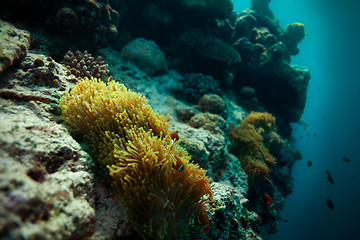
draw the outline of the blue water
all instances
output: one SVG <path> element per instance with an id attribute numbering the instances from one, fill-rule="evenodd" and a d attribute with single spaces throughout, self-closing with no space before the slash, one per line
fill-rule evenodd
<path id="1" fill-rule="evenodd" d="M 278 233 L 270 236 L 269 240 L 301 240 L 324 239 L 328 240 L 353 239 L 360 239 L 360 101 L 360 1 L 352 0 L 329 1 L 323 0 L 272 0 L 270 6 L 282 27 L 293 22 L 300 22 L 305 24 L 307 35 L 299 46 L 300 52 L 297 56 L 292 58 L 292 64 L 306 65 L 310 70 L 312 77 L 309 84 L 307 104 L 302 118 L 311 125 L 311 129 L 305 129 L 300 125 L 294 124 L 295 147 L 303 153 L 303 160 L 296 163 L 293 170 L 294 184 L 294 191 L 286 200 L 285 208 L 280 212 L 288 222 L 281 222 Z M 234 1 L 236 10 L 241 11 L 250 6 L 250 1 Z M 330 184 L 326 178 L 325 170 L 330 170 L 335 181 L 334 185 Z M 325 198 L 329 198 L 335 203 L 335 210 L 330 210 L 325 203 Z M 351 163 L 347 163 L 341 160 L 342 156 L 350 158 Z M 314 163 L 311 167 L 306 166 L 309 159 Z"/>

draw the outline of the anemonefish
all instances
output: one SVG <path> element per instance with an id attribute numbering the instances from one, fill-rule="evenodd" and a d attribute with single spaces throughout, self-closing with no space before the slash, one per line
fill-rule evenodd
<path id="1" fill-rule="evenodd" d="M 272 198 L 266 193 L 264 193 L 263 196 L 265 200 L 267 207 L 269 207 L 272 211 L 274 208 L 274 206 L 275 204 Z"/>
<path id="2" fill-rule="evenodd" d="M 198 209 L 199 209 L 198 213 L 198 217 L 197 219 L 202 231 L 207 234 L 210 229 L 210 223 L 209 218 L 205 209 L 203 206 L 199 206 Z"/>
<path id="3" fill-rule="evenodd" d="M 178 133 L 174 132 L 170 133 L 170 136 L 172 139 L 179 140 L 179 138 Z"/>
<path id="4" fill-rule="evenodd" d="M 183 162 L 181 161 L 179 157 L 175 156 L 174 157 L 176 161 L 176 162 L 173 166 L 174 169 L 178 171 L 183 171 L 185 169 L 184 166 Z"/>

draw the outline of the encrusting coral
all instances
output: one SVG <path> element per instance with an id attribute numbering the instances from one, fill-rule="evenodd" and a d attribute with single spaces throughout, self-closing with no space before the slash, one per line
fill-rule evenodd
<path id="1" fill-rule="evenodd" d="M 263 178 L 267 176 L 270 170 L 268 166 L 275 164 L 276 160 L 270 153 L 266 146 L 272 134 L 271 133 L 275 131 L 275 118 L 269 113 L 252 112 L 236 127 L 232 126 L 229 131 L 229 135 L 232 143 L 231 148 L 233 153 L 240 159 L 242 167 L 249 176 L 255 178 Z"/>
<path id="2" fill-rule="evenodd" d="M 126 205 L 128 217 L 139 233 L 145 239 L 181 239 L 192 215 L 203 210 L 203 204 L 213 196 L 209 185 L 210 179 L 205 176 L 206 171 L 202 169 L 197 165 L 190 162 L 190 157 L 186 151 L 178 145 L 178 141 L 172 138 L 166 122 L 168 119 L 154 112 L 143 95 L 128 90 L 125 86 L 110 79 L 107 84 L 98 79 L 89 79 L 85 78 L 63 96 L 60 103 L 63 119 L 75 130 L 85 135 L 90 143 L 94 156 L 107 171 L 111 177 L 112 185 L 120 194 Z"/>

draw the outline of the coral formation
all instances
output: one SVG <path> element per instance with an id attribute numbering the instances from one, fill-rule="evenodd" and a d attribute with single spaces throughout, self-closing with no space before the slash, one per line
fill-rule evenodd
<path id="1" fill-rule="evenodd" d="M 282 40 L 286 46 L 290 55 L 296 55 L 299 53 L 299 49 L 297 48 L 297 44 L 303 40 L 305 36 L 305 27 L 303 24 L 299 23 L 293 23 L 288 25 L 284 28 L 284 32 L 281 37 Z"/>
<path id="2" fill-rule="evenodd" d="M 251 87 L 245 86 L 243 86 L 238 94 L 238 100 L 239 104 L 243 107 L 248 111 L 256 111 L 261 112 L 266 110 L 260 105 L 260 104 L 257 99 L 255 89 Z"/>
<path id="3" fill-rule="evenodd" d="M 197 103 L 201 97 L 205 94 L 210 93 L 214 93 L 218 94 L 221 93 L 220 87 L 218 81 L 211 77 L 200 73 L 188 73 L 190 74 L 185 74 L 182 79 L 180 79 L 181 86 L 178 90 L 177 88 L 176 94 L 180 98 L 184 98 L 188 101 L 195 103 Z"/>
<path id="4" fill-rule="evenodd" d="M 224 100 L 218 95 L 214 94 L 206 94 L 202 96 L 199 101 L 199 106 L 202 111 L 221 115 L 221 116 L 225 117 L 227 112 L 226 104 Z"/>
<path id="5" fill-rule="evenodd" d="M 251 0 L 252 9 L 254 9 L 257 13 L 259 15 L 265 16 L 270 18 L 274 18 L 274 15 L 270 9 L 268 5 L 269 4 L 271 0 Z"/>
<path id="6" fill-rule="evenodd" d="M 275 164 L 276 160 L 270 153 L 265 144 L 266 144 L 270 132 L 275 131 L 275 118 L 271 114 L 265 113 L 252 112 L 236 127 L 232 126 L 228 132 L 232 142 L 231 150 L 238 156 L 245 171 L 250 177 L 257 178 L 266 177 L 270 171 L 269 166 Z"/>
<path id="7" fill-rule="evenodd" d="M 84 79 L 73 88 L 61 99 L 60 106 L 63 118 L 75 130 L 85 135 L 91 144 L 92 150 L 102 167 L 107 168 L 113 182 L 112 186 L 119 192 L 126 205 L 129 218 L 141 236 L 145 239 L 177 239 L 182 236 L 190 218 L 206 200 L 204 196 L 211 197 L 212 193 L 209 184 L 210 179 L 205 176 L 205 171 L 195 164 L 189 162 L 190 158 L 185 150 L 178 145 L 178 141 L 171 138 L 166 119 L 162 116 L 153 112 L 152 108 L 147 103 L 145 97 L 129 90 L 123 85 L 110 80 L 107 84 L 95 79 Z M 180 171 L 173 167 L 180 160 L 183 164 L 184 170 Z"/>
<path id="8" fill-rule="evenodd" d="M 69 73 L 81 78 L 86 77 L 104 78 L 109 72 L 107 64 L 103 61 L 101 56 L 95 59 L 91 54 L 86 51 L 83 52 L 77 51 L 75 53 L 68 51 L 64 57 L 64 65 L 69 69 Z"/>
<path id="9" fill-rule="evenodd" d="M 160 49 L 157 44 L 153 41 L 142 38 L 137 38 L 124 46 L 120 53 L 121 58 L 134 64 L 150 76 L 154 76 L 166 73 L 168 69 L 166 59 L 164 53 Z"/>
<path id="10" fill-rule="evenodd" d="M 216 114 L 208 113 L 200 113 L 193 116 L 188 123 L 191 126 L 195 128 L 203 128 L 215 134 L 223 134 L 228 130 L 228 126 L 224 118 Z"/>
<path id="11" fill-rule="evenodd" d="M 78 17 L 76 13 L 73 9 L 66 7 L 59 9 L 56 15 L 55 20 L 55 24 L 57 25 L 58 31 L 62 32 L 63 33 L 71 33 L 78 26 L 79 22 L 79 21 Z"/>
<path id="12" fill-rule="evenodd" d="M 197 51 L 199 51 L 202 56 L 212 59 L 227 63 L 228 64 L 234 63 L 238 63 L 241 61 L 241 57 L 239 53 L 230 45 L 219 39 L 213 36 L 204 33 L 198 29 L 188 29 L 181 34 L 181 38 L 184 42 Z"/>

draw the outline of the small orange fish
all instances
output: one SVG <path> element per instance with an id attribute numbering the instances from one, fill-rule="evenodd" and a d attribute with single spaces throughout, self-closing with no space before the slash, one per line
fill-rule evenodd
<path id="1" fill-rule="evenodd" d="M 174 157 L 176 160 L 176 164 L 174 165 L 173 166 L 174 169 L 178 171 L 183 171 L 185 169 L 184 166 L 183 162 L 181 161 L 179 157 L 175 156 Z"/>
<path id="2" fill-rule="evenodd" d="M 199 205 L 198 218 L 198 222 L 201 228 L 201 229 L 204 233 L 208 233 L 208 232 L 210 229 L 210 223 L 209 218 L 205 209 L 202 205 L 200 207 Z"/>
<path id="3" fill-rule="evenodd" d="M 274 208 L 274 206 L 275 204 L 272 198 L 266 193 L 264 193 L 263 196 L 266 202 L 267 207 L 269 207 L 272 211 Z"/>
<path id="4" fill-rule="evenodd" d="M 178 133 L 174 132 L 172 132 L 171 134 L 170 132 L 170 137 L 176 140 L 180 140 L 179 139 Z"/>

